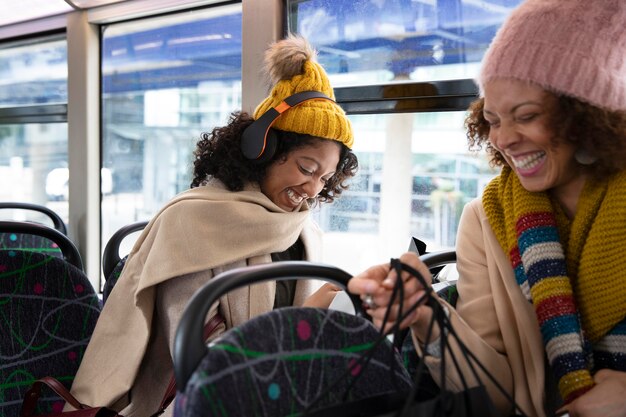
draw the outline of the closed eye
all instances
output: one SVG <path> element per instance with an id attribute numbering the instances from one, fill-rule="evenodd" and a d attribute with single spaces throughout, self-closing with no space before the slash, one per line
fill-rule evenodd
<path id="1" fill-rule="evenodd" d="M 499 120 L 493 121 L 491 121 L 487 119 L 485 119 L 490 127 L 499 127 L 500 123 L 500 121 Z"/>
<path id="2" fill-rule="evenodd" d="M 306 168 L 300 165 L 298 165 L 300 171 L 305 175 L 309 176 L 313 175 L 313 171 Z"/>
<path id="3" fill-rule="evenodd" d="M 537 117 L 538 115 L 538 113 L 528 113 L 530 114 L 525 114 L 521 115 L 516 118 L 519 122 L 527 122 L 531 121 Z"/>

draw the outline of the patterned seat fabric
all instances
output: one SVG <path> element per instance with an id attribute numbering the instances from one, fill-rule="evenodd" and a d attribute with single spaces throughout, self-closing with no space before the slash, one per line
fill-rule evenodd
<path id="1" fill-rule="evenodd" d="M 445 282 L 446 285 L 436 291 L 439 298 L 445 300 L 449 304 L 455 308 L 459 296 L 456 284 L 456 282 Z"/>
<path id="2" fill-rule="evenodd" d="M 334 310 L 288 307 L 266 313 L 224 333 L 210 348 L 189 381 L 183 394 L 177 395 L 175 416 L 243 416 L 274 417 L 303 415 L 309 405 L 313 412 L 336 406 L 346 401 L 355 401 L 384 394 L 407 394 L 412 386 L 410 377 L 403 366 L 397 353 L 386 339 L 376 348 L 369 364 L 365 366 L 357 363 L 358 359 L 367 353 L 380 335 L 370 322 L 362 318 Z"/>
<path id="3" fill-rule="evenodd" d="M 82 271 L 65 261 L 39 253 L 19 250 L 0 250 L 0 417 L 18 416 L 23 395 L 35 379 L 45 376 L 53 376 L 69 388 L 72 382 L 92 333 L 100 311 L 99 300 L 90 283 Z M 61 409 L 63 401 L 48 390 L 47 397 L 40 400 L 40 413 L 48 413 Z"/>
<path id="4" fill-rule="evenodd" d="M 49 239 L 40 235 L 25 233 L 17 233 L 12 230 L 0 231 L 0 249 L 15 249 L 33 251 L 47 254 L 59 258 L 63 259 L 63 255 L 61 250 L 56 243 Z M 3 213 L 20 212 L 26 215 L 26 222 L 36 225 L 53 228 L 64 235 L 67 235 L 67 228 L 62 218 L 54 211 L 42 205 L 20 202 L 0 202 L 0 209 Z M 9 215 L 7 220 L 17 218 Z"/>
<path id="5" fill-rule="evenodd" d="M 56 243 L 44 237 L 36 235 L 22 233 L 0 232 L 0 250 L 19 250 L 32 251 L 41 253 L 58 258 L 63 259 L 63 255 L 61 250 Z"/>
<path id="6" fill-rule="evenodd" d="M 128 254 L 118 262 L 108 277 L 104 277 L 107 278 L 103 287 L 103 295 L 102 304 L 106 303 L 107 299 L 113 288 L 117 282 L 122 272 L 124 266 L 128 257 Z"/>
<path id="7" fill-rule="evenodd" d="M 120 258 L 120 247 L 122 243 L 129 235 L 142 230 L 147 226 L 148 221 L 137 221 L 137 222 L 126 225 L 118 230 L 111 236 L 104 249 L 102 260 L 102 267 L 105 279 L 105 283 L 103 287 L 103 305 L 107 299 L 120 276 L 128 255 Z"/>

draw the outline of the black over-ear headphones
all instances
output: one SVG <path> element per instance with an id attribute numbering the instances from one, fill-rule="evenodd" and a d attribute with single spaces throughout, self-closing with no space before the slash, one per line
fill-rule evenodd
<path id="1" fill-rule="evenodd" d="M 276 120 L 280 117 L 283 112 L 306 101 L 316 99 L 328 100 L 334 102 L 331 98 L 320 92 L 316 91 L 305 91 L 291 95 L 278 105 L 268 110 L 244 130 L 241 139 L 241 148 L 243 153 L 246 158 L 258 162 L 264 162 L 270 159 L 275 153 L 278 141 L 275 132 L 272 131 L 271 127 Z"/>

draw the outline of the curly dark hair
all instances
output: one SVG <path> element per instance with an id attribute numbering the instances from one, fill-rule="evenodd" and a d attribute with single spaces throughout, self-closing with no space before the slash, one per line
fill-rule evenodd
<path id="1" fill-rule="evenodd" d="M 626 168 L 626 111 L 612 111 L 600 108 L 572 97 L 546 92 L 555 97 L 554 104 L 549 110 L 550 114 L 548 119 L 549 129 L 554 133 L 554 143 L 561 138 L 594 156 L 598 159 L 591 165 L 580 165 L 588 174 L 597 179 L 604 179 Z M 490 156 L 492 165 L 501 166 L 506 164 L 503 155 L 492 146 L 488 138 L 490 127 L 483 114 L 484 98 L 479 98 L 470 104 L 465 122 L 469 147 L 473 151 L 484 148 Z"/>
<path id="2" fill-rule="evenodd" d="M 242 132 L 255 120 L 245 112 L 234 112 L 231 116 L 227 125 L 213 129 L 210 133 L 202 133 L 201 137 L 196 146 L 194 153 L 192 189 L 197 187 L 210 176 L 219 179 L 230 191 L 241 191 L 245 183 L 250 182 L 260 183 L 265 177 L 267 169 L 273 162 L 286 158 L 293 150 L 314 144 L 318 141 L 327 140 L 308 135 L 278 130 L 274 129 L 278 138 L 276 151 L 273 157 L 268 161 L 260 163 L 246 159 L 241 150 L 240 140 Z M 321 203 L 329 203 L 340 196 L 342 192 L 348 188 L 347 180 L 355 175 L 358 169 L 358 161 L 356 155 L 344 144 L 337 142 L 341 147 L 339 163 L 335 174 L 326 182 L 324 187 L 317 197 L 308 201 L 312 204 Z"/>

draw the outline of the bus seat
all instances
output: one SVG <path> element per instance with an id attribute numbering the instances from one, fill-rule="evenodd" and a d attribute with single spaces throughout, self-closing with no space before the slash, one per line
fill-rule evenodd
<path id="1" fill-rule="evenodd" d="M 351 295 L 357 315 L 334 310 L 299 307 L 286 307 L 263 314 L 227 331 L 207 347 L 202 340 L 202 328 L 208 308 L 222 295 L 233 289 L 271 279 L 317 278 L 329 280 L 344 288 L 350 275 L 336 268 L 299 261 L 287 261 L 227 271 L 212 279 L 194 295 L 185 309 L 177 330 L 174 348 L 174 365 L 178 391 L 174 413 L 176 417 L 239 415 L 271 416 L 275 417 L 299 415 L 350 416 L 356 411 L 383 411 L 392 405 L 396 407 L 403 401 L 412 386 L 409 374 L 403 367 L 398 354 L 387 339 L 365 318 L 359 298 Z M 358 360 L 367 354 L 374 345 L 372 359 L 366 364 Z"/>
<path id="2" fill-rule="evenodd" d="M 17 221 L 0 221 L 0 234 L 6 238 L 8 237 L 8 241 L 0 239 L 0 250 L 7 250 L 33 252 L 44 254 L 44 255 L 63 259 L 84 272 L 84 269 L 81 256 L 77 248 L 71 240 L 66 235 L 51 227 L 36 223 Z"/>
<path id="3" fill-rule="evenodd" d="M 443 271 L 447 271 L 442 267 L 451 266 L 456 263 L 456 250 L 442 250 L 440 251 L 426 253 L 420 256 L 420 258 L 432 273 L 439 275 L 443 274 Z M 443 299 L 454 307 L 459 296 L 456 290 L 456 280 L 443 279 L 439 276 L 436 282 L 433 278 L 433 288 L 437 293 L 439 297 Z"/>
<path id="4" fill-rule="evenodd" d="M 60 249 L 54 241 L 41 235 L 26 233 L 19 233 L 15 231 L 0 231 L 0 249 L 21 249 L 41 252 L 56 257 L 62 258 L 63 256 Z M 44 206 L 35 204 L 18 202 L 0 202 L 0 209 L 10 212 L 23 212 L 28 218 L 28 223 L 45 225 L 52 228 L 67 236 L 67 229 L 65 224 L 61 217 L 54 211 Z M 2 221 L 15 221 L 13 217 L 7 220 L 3 215 Z M 51 225 L 42 223 L 41 221 L 51 222 Z"/>
<path id="5" fill-rule="evenodd" d="M 149 221 L 140 221 L 124 226 L 115 232 L 108 241 L 103 252 L 102 265 L 105 282 L 103 289 L 103 304 L 104 304 L 117 281 L 123 269 L 128 255 L 120 257 L 120 246 L 125 238 L 132 233 L 139 231 L 145 228 Z"/>
<path id="6" fill-rule="evenodd" d="M 62 218 L 53 210 L 45 206 L 36 204 L 20 202 L 0 202 L 0 209 L 7 210 L 17 210 L 25 212 L 23 213 L 29 212 L 29 217 L 35 213 L 43 214 L 43 217 L 52 222 L 52 227 L 67 236 L 67 228 Z M 32 221 L 40 223 L 36 217 L 35 217 L 29 221 Z"/>
<path id="7" fill-rule="evenodd" d="M 100 312 L 100 305 L 97 295 L 83 271 L 66 261 L 36 252 L 16 250 L 0 250 L 0 328 L 0 416 L 19 416 L 23 395 L 36 379 L 46 376 L 55 377 L 69 389 L 91 336 Z M 50 391 L 47 397 L 39 402 L 41 415 L 60 410 L 64 402 Z"/>

